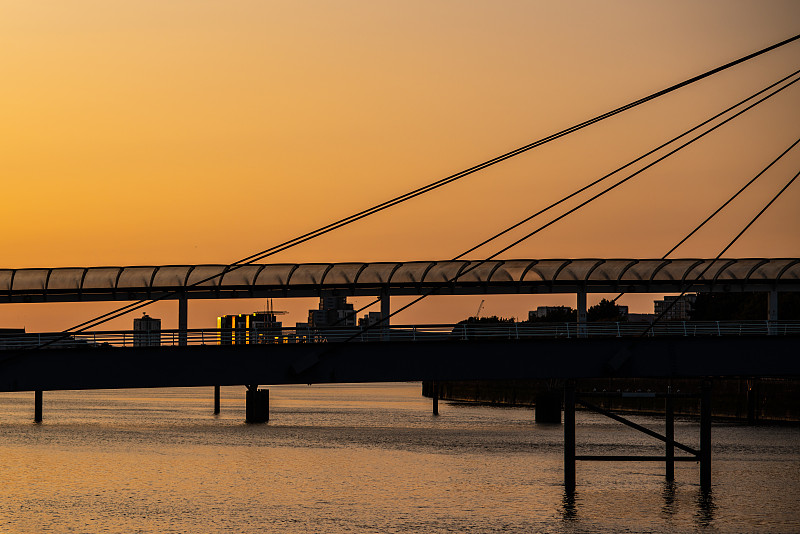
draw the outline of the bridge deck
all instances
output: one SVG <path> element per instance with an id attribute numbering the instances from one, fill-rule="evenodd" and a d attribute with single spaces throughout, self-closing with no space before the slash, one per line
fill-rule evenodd
<path id="1" fill-rule="evenodd" d="M 254 345 L 217 345 L 174 347 L 139 347 L 135 348 L 93 347 L 56 350 L 21 350 L 0 352 L 0 391 L 14 391 L 262 384 L 375 382 L 389 381 L 633 377 L 670 378 L 756 376 L 800 376 L 800 360 L 797 349 L 800 336 L 689 337 L 677 336 L 645 338 L 543 339 L 403 342 Z"/>

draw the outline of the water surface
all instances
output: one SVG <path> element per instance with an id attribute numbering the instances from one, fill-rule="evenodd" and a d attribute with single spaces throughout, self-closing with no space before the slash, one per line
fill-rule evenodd
<path id="1" fill-rule="evenodd" d="M 562 485 L 562 428 L 557 425 L 536 425 L 530 409 L 440 404 L 441 416 L 431 416 L 430 400 L 422 398 L 420 383 L 408 384 L 298 386 L 271 387 L 271 421 L 264 425 L 244 425 L 244 387 L 223 387 L 222 414 L 212 415 L 212 388 L 65 392 L 45 392 L 43 425 L 32 424 L 33 394 L 0 394 L 0 532 L 413 532 L 799 532 L 800 524 L 800 429 L 791 427 L 749 427 L 714 423 L 713 489 L 709 497 L 699 491 L 699 469 L 695 463 L 677 463 L 675 484 L 665 484 L 662 465 L 647 463 L 578 463 L 576 497 L 567 500 Z M 598 415 L 578 412 L 578 454 L 660 454 L 660 443 Z M 675 436 L 693 447 L 700 441 L 696 421 L 678 420 Z M 635 421 L 660 431 L 664 424 L 654 417 L 634 417 Z"/>

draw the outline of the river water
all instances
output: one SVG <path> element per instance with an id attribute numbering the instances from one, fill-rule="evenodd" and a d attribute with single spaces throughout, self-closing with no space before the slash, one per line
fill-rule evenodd
<path id="1" fill-rule="evenodd" d="M 263 425 L 244 425 L 244 387 L 222 388 L 222 414 L 212 415 L 212 388 L 65 392 L 45 392 L 44 424 L 32 424 L 33 394 L 0 394 L 0 532 L 337 532 L 360 533 L 397 532 L 800 532 L 800 429 L 793 427 L 749 427 L 714 423 L 713 489 L 709 497 L 699 492 L 699 469 L 695 463 L 676 463 L 676 483 L 665 484 L 662 464 L 624 463 L 579 463 L 575 499 L 565 499 L 562 482 L 562 427 L 534 424 L 531 409 L 441 404 L 439 418 L 431 415 L 430 400 L 422 398 L 420 383 L 408 384 L 298 386 L 271 387 L 271 421 Z M 577 412 L 578 454 L 660 454 L 658 442 L 596 414 Z M 696 447 L 699 442 L 698 425 L 689 419 L 676 422 L 676 439 Z M 661 431 L 663 424 L 656 418 L 634 417 L 635 421 Z"/>

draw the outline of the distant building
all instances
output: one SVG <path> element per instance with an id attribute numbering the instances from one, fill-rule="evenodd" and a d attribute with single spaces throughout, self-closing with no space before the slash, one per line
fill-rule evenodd
<path id="1" fill-rule="evenodd" d="M 133 343 L 134 347 L 161 346 L 161 320 L 156 318 L 152 318 L 145 313 L 142 318 L 137 318 L 133 320 L 133 328 L 134 332 L 133 339 Z"/>
<path id="2" fill-rule="evenodd" d="M 309 327 L 308 323 L 301 323 L 296 323 L 294 331 L 289 330 L 288 334 L 286 336 L 286 343 L 300 343 L 307 342 L 311 341 L 314 337 Z"/>
<path id="3" fill-rule="evenodd" d="M 681 296 L 666 296 L 661 300 L 654 300 L 654 312 L 657 317 L 664 313 L 663 320 L 689 320 L 689 313 L 693 306 L 696 299 L 696 294 L 690 294 Z"/>
<path id="4" fill-rule="evenodd" d="M 356 326 L 356 315 L 352 304 L 347 303 L 347 297 L 341 296 L 322 296 L 320 300 L 318 309 L 314 310 L 309 310 L 308 317 L 308 323 L 310 328 L 322 328 L 335 326 L 340 327 L 352 327 Z"/>
<path id="5" fill-rule="evenodd" d="M 276 312 L 265 311 L 250 314 L 226 315 L 217 318 L 217 325 L 220 330 L 219 344 L 225 345 L 236 344 L 282 343 L 282 322 L 278 321 Z"/>
<path id="6" fill-rule="evenodd" d="M 370 312 L 358 320 L 358 326 L 362 328 L 366 328 L 376 324 L 380 322 L 382 318 L 381 312 Z"/>

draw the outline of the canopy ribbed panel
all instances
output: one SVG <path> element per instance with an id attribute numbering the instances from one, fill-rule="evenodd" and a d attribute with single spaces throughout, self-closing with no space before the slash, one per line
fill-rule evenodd
<path id="1" fill-rule="evenodd" d="M 390 288 L 408 294 L 428 288 L 482 288 L 475 293 L 492 293 L 494 288 L 507 288 L 498 293 L 509 293 L 508 287 L 514 286 L 521 292 L 537 292 L 551 288 L 583 288 L 592 292 L 617 287 L 626 291 L 646 291 L 650 286 L 679 292 L 691 285 L 692 291 L 721 286 L 737 286 L 738 290 L 762 290 L 771 286 L 782 290 L 797 291 L 800 283 L 800 258 L 711 259 L 568 259 L 469 261 L 415 261 L 411 262 L 286 264 L 254 264 L 233 269 L 224 265 L 188 265 L 58 268 L 0 269 L 0 301 L 42 301 L 59 294 L 58 301 L 81 300 L 87 296 L 108 295 L 107 300 L 123 300 L 132 296 L 176 290 L 207 299 L 213 290 L 223 297 L 226 291 L 247 290 L 254 294 L 264 290 L 283 292 L 283 296 L 308 296 L 310 289 L 317 292 L 342 290 L 351 294 L 366 294 L 372 288 Z"/>

